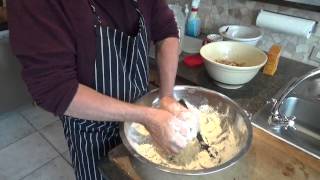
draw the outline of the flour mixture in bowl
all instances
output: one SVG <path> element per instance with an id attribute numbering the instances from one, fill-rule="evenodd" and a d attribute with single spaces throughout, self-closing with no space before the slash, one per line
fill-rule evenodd
<path id="1" fill-rule="evenodd" d="M 227 121 L 222 121 L 223 118 L 228 118 L 226 115 L 220 114 L 211 107 L 207 105 L 203 105 L 199 107 L 200 115 L 200 132 L 204 141 L 209 147 L 209 152 L 201 147 L 197 139 L 195 139 L 191 142 L 188 145 L 183 151 L 176 155 L 169 155 L 165 153 L 159 148 L 154 145 L 150 135 L 144 126 L 136 123 L 131 126 L 135 129 L 134 137 L 133 138 L 135 142 L 131 142 L 132 145 L 137 152 L 138 153 L 150 161 L 156 164 L 175 169 L 192 170 L 197 170 L 209 168 L 217 166 L 231 159 L 239 150 L 237 147 L 236 138 L 229 126 L 226 125 Z"/>
<path id="2" fill-rule="evenodd" d="M 240 63 L 233 61 L 222 59 L 218 59 L 220 60 L 215 60 L 215 62 L 222 64 L 233 66 L 241 67 L 245 66 L 245 63 Z"/>

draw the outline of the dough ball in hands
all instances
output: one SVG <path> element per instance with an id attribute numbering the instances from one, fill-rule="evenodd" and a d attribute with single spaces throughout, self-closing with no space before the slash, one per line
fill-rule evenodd
<path id="1" fill-rule="evenodd" d="M 164 110 L 160 110 L 156 109 L 154 115 L 153 115 L 151 120 L 146 122 L 143 124 L 150 134 L 154 143 L 160 148 L 164 150 L 168 153 L 177 153 L 179 152 L 186 147 L 187 143 L 187 139 L 185 135 L 188 130 L 188 126 L 186 126 L 185 122 L 179 119 L 175 116 L 169 112 Z"/>
<path id="2" fill-rule="evenodd" d="M 175 115 L 176 117 L 184 122 L 186 127 L 187 127 L 188 131 L 182 133 L 185 133 L 182 135 L 186 136 L 188 141 L 189 141 L 193 140 L 196 136 L 198 131 L 199 131 L 200 111 L 195 108 L 190 109 L 190 110 L 186 108 L 175 100 L 174 98 L 170 97 L 163 97 L 160 102 L 160 108 L 168 111 Z"/>
<path id="3" fill-rule="evenodd" d="M 182 120 L 185 124 L 185 125 L 188 130 L 185 135 L 187 139 L 189 142 L 196 138 L 197 134 L 199 130 L 200 124 L 199 125 L 200 118 L 200 114 L 196 111 L 185 111 L 187 112 L 182 112 L 178 115 L 178 119 Z"/>
<path id="4" fill-rule="evenodd" d="M 160 104 L 160 108 L 169 112 L 176 116 L 178 116 L 181 112 L 185 112 L 189 110 L 183 106 L 174 99 L 175 98 L 169 97 L 163 97 L 162 99 L 161 97 Z"/>

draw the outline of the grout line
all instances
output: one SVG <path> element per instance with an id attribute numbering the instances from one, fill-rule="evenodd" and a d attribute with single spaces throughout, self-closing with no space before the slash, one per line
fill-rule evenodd
<path id="1" fill-rule="evenodd" d="M 54 121 L 48 124 L 43 127 L 38 129 L 39 128 L 36 128 L 26 116 L 20 112 L 17 113 L 20 114 L 23 118 L 24 119 L 37 131 L 39 131 L 44 128 L 48 126 L 53 124 L 54 123 L 60 119 L 57 119 Z"/>
<path id="2" fill-rule="evenodd" d="M 29 173 L 19 179 L 20 180 L 21 180 L 35 172 L 41 168 L 47 165 L 59 157 L 59 155 L 56 156 L 49 160 L 45 163 L 39 167 L 35 169 Z"/>
<path id="3" fill-rule="evenodd" d="M 62 154 L 66 152 L 61 153 L 59 151 L 49 140 L 50 139 L 47 139 L 41 131 L 43 129 L 49 126 L 53 125 L 53 123 L 57 123 L 55 122 L 60 120 L 58 119 L 55 121 L 45 126 L 38 130 L 22 113 L 18 112 L 35 130 L 35 131 L 39 133 L 42 138 L 44 138 L 45 142 L 46 140 L 48 144 L 63 158 L 68 164 L 72 166 L 71 162 L 70 162 L 63 156 L 64 155 Z M 69 151 L 69 150 L 70 149 L 66 150 Z"/>
<path id="4" fill-rule="evenodd" d="M 59 155 L 72 167 L 72 163 L 68 161 L 69 160 L 65 157 L 64 157 L 63 153 L 65 153 L 65 152 L 61 153 L 59 151 L 49 140 L 50 139 L 47 139 L 41 131 L 43 129 L 49 126 L 53 125 L 53 123 L 57 123 L 55 122 L 60 120 L 58 119 L 55 121 L 39 129 L 36 128 L 23 113 L 20 112 L 22 111 L 17 111 L 18 114 L 22 116 L 22 118 L 26 120 L 28 124 L 32 126 L 34 128 L 35 132 L 38 132 L 43 139 L 44 137 L 44 139 L 58 154 Z M 69 148 L 66 152 L 70 153 L 69 152 Z"/>
<path id="5" fill-rule="evenodd" d="M 49 140 L 49 138 L 48 140 L 40 130 L 39 132 L 40 136 L 44 138 L 51 147 L 52 145 L 52 147 L 58 154 L 60 156 L 65 160 L 67 164 L 68 164 L 73 168 L 72 164 L 64 157 L 63 153 L 65 153 L 65 152 L 61 153 L 59 151 Z M 69 149 L 66 151 L 67 153 L 69 150 Z"/>
<path id="6" fill-rule="evenodd" d="M 37 133 L 37 131 L 33 131 L 23 137 L 19 138 L 16 140 L 8 144 L 0 149 L 1 152 L 4 148 L 5 149 L 10 146 L 13 145 L 19 141 L 23 139 L 36 133 Z"/>
<path id="7" fill-rule="evenodd" d="M 66 153 L 64 152 L 62 153 L 60 153 L 60 151 L 51 143 L 49 139 L 46 138 L 44 134 L 40 131 L 38 131 L 41 137 L 45 139 L 48 143 L 48 145 L 49 143 L 51 147 L 52 145 L 52 147 L 65 161 L 70 165 L 71 165 L 72 168 L 72 164 L 63 156 L 63 153 Z M 67 151 L 65 151 L 68 152 L 69 150 L 68 148 Z M 48 126 L 50 125 L 45 126 L 44 128 Z"/>
<path id="8" fill-rule="evenodd" d="M 69 162 L 63 155 L 64 151 L 63 153 L 60 153 L 58 149 L 48 140 L 50 139 L 47 139 L 41 131 L 38 131 L 38 132 L 43 139 L 44 137 L 45 142 L 46 140 L 48 144 L 57 152 L 58 156 L 61 156 L 63 160 L 64 159 L 67 163 L 68 164 L 73 168 L 71 163 L 69 163 Z"/>
<path id="9" fill-rule="evenodd" d="M 52 147 L 59 155 L 63 156 L 63 154 L 59 152 L 59 151 L 49 140 L 49 138 L 48 140 L 40 130 L 39 132 L 40 136 L 45 139 L 50 146 L 52 146 Z"/>
<path id="10" fill-rule="evenodd" d="M 42 165 L 37 168 L 21 178 L 20 179 L 20 180 L 31 174 L 37 170 L 50 162 L 60 156 L 60 155 L 58 152 L 57 155 L 51 158 L 49 158 L 47 162 L 46 162 Z M 41 135 L 40 133 L 35 131 L 35 132 L 28 135 L 20 139 L 19 141 L 30 136 L 31 136 L 37 133 L 41 136 Z M 8 146 L 0 150 L 0 152 L 5 149 L 9 147 Z M 14 144 L 15 143 L 11 143 L 10 145 Z M 17 143 L 18 141 L 14 142 Z"/>
<path id="11" fill-rule="evenodd" d="M 37 133 L 52 147 L 57 154 L 56 156 L 50 159 L 48 159 L 48 161 L 39 167 L 35 169 L 21 178 L 19 179 L 21 180 L 33 173 L 39 169 L 45 166 L 50 163 L 57 158 L 60 157 L 66 161 L 68 165 L 69 164 L 72 167 L 71 163 L 64 157 L 62 153 L 60 153 L 56 147 L 44 136 L 40 130 L 45 128 L 46 127 L 51 125 L 57 121 L 59 120 L 57 120 L 45 126 L 38 130 L 29 120 L 21 111 L 17 111 L 13 113 L 15 113 L 18 115 L 20 115 L 33 129 L 34 130 L 25 136 L 20 138 L 13 142 L 7 145 L 0 149 L 0 151 L 1 151 L 23 139 L 27 137 Z M 6 118 L 7 117 L 3 118 L 6 119 Z"/>
<path id="12" fill-rule="evenodd" d="M 53 123 L 57 122 L 55 121 L 49 124 L 38 130 L 22 113 L 21 116 L 23 116 L 24 120 L 25 118 L 27 122 L 32 126 L 47 143 L 56 151 L 58 155 L 62 156 L 63 159 L 67 161 L 68 164 L 70 164 L 63 155 L 63 154 L 59 152 L 59 150 L 48 140 L 50 139 L 47 139 L 41 131 L 43 129 L 51 125 L 53 125 Z"/>
<path id="13" fill-rule="evenodd" d="M 7 119 L 12 115 L 16 115 L 21 116 L 22 119 L 26 121 L 26 123 L 30 125 L 32 127 L 32 131 L 24 136 L 20 138 L 19 138 L 12 142 L 6 145 L 0 149 L 0 151 L 1 151 L 23 139 L 38 132 L 36 128 L 30 123 L 26 117 L 24 117 L 24 115 L 19 112 L 21 111 L 16 110 L 15 111 L 7 112 L 3 115 L 1 115 L 0 121 L 3 120 Z"/>
<path id="14" fill-rule="evenodd" d="M 35 127 L 28 119 L 26 116 L 19 111 L 18 110 L 18 115 L 19 113 L 22 117 L 24 119 L 37 131 L 39 130 L 36 128 Z"/>
<path id="15" fill-rule="evenodd" d="M 63 156 L 63 155 L 62 153 L 62 157 L 73 169 L 73 166 L 71 162 L 69 162 L 67 158 Z M 69 150 L 65 151 L 69 154 L 70 154 Z M 64 153 L 65 153 L 65 152 L 64 151 Z M 71 157 L 70 156 L 70 158 L 71 158 Z"/>

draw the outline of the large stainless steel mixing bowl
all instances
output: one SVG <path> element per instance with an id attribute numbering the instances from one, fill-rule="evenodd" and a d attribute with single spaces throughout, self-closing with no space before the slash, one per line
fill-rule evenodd
<path id="1" fill-rule="evenodd" d="M 217 92 L 199 87 L 187 86 L 176 86 L 174 89 L 174 95 L 177 100 L 184 99 L 197 107 L 204 105 L 209 105 L 215 108 L 220 114 L 227 114 L 227 118 L 221 118 L 221 127 L 222 125 L 224 130 L 232 130 L 236 140 L 237 153 L 227 161 L 217 166 L 211 168 L 198 170 L 181 170 L 169 168 L 152 162 L 142 156 L 134 149 L 132 144 L 136 139 L 133 134 L 135 131 L 131 123 L 125 122 L 121 128 L 120 133 L 123 143 L 132 155 L 132 161 L 136 169 L 143 179 L 196 179 L 203 178 L 203 176 L 208 176 L 218 173 L 234 164 L 248 151 L 252 141 L 252 127 L 247 114 L 239 105 L 229 98 L 224 95 Z M 153 90 L 137 101 L 137 104 L 148 106 L 158 106 L 159 103 L 158 90 Z"/>

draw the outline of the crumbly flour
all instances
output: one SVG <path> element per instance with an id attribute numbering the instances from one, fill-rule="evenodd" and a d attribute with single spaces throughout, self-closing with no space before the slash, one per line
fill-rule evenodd
<path id="1" fill-rule="evenodd" d="M 214 167 L 227 161 L 231 159 L 238 151 L 234 134 L 230 129 L 226 129 L 230 126 L 225 126 L 221 123 L 221 119 L 223 115 L 219 114 L 211 107 L 207 105 L 204 105 L 199 108 L 200 112 L 200 132 L 205 142 L 210 146 L 209 150 L 213 156 L 210 156 L 206 150 L 201 149 L 198 140 L 195 139 L 187 145 L 188 146 L 177 155 L 169 155 L 161 151 L 161 149 L 153 145 L 151 138 L 147 130 L 142 125 L 134 123 L 134 127 L 139 136 L 140 142 L 134 145 L 134 147 L 138 153 L 147 159 L 157 164 L 176 169 L 192 170 L 196 170 Z"/>

